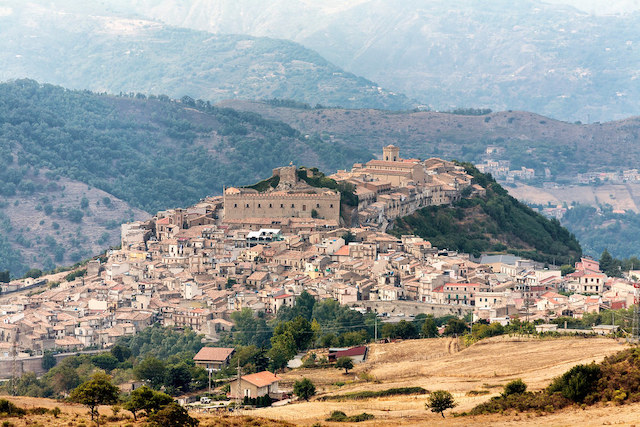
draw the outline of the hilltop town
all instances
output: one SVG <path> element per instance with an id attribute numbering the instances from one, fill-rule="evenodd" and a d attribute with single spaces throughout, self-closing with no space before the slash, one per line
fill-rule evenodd
<path id="1" fill-rule="evenodd" d="M 232 330 L 231 313 L 247 308 L 272 317 L 283 307 L 292 307 L 303 290 L 319 301 L 332 299 L 363 313 L 376 312 L 382 322 L 394 323 L 421 314 L 469 316 L 471 320 L 508 324 L 516 318 L 539 321 L 541 330 L 557 329 L 548 322 L 560 316 L 578 317 L 605 309 L 627 308 L 633 304 L 634 285 L 629 279 L 608 277 L 600 271 L 597 261 L 585 258 L 575 264 L 575 272 L 562 276 L 560 270 L 511 255 L 486 255 L 479 258 L 432 246 L 430 242 L 412 235 L 396 237 L 384 232 L 391 220 L 425 206 L 449 204 L 470 194 L 483 195 L 483 191 L 459 165 L 439 159 L 402 159 L 396 147 L 386 146 L 381 159 L 354 165 L 351 171 L 339 171 L 328 180 L 313 170 L 291 166 L 280 167 L 260 186 L 226 188 L 222 196 L 209 197 L 192 206 L 158 212 L 152 219 L 122 225 L 121 248 L 87 263 L 83 269 L 55 280 L 27 279 L 3 285 L 0 330 L 0 371 L 6 378 L 13 370 L 12 359 L 24 360 L 19 371 L 41 369 L 35 360 L 48 350 L 59 352 L 109 348 L 121 337 L 135 334 L 155 323 L 177 328 L 190 328 L 215 344 L 221 332 Z M 357 194 L 357 206 L 349 206 L 340 191 Z M 338 189 L 313 186 L 324 179 Z M 599 328 L 600 333 L 610 333 L 615 327 Z"/>

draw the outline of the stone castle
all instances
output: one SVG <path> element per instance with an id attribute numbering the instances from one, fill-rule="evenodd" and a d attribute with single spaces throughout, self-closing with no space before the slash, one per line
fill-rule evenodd
<path id="1" fill-rule="evenodd" d="M 274 189 L 262 192 L 250 188 L 230 187 L 224 190 L 224 220 L 248 219 L 257 218 L 314 218 L 339 222 L 340 216 L 340 193 L 331 189 L 313 187 L 298 178 L 296 166 L 287 166 L 274 169 L 273 176 L 279 177 L 278 186 Z"/>

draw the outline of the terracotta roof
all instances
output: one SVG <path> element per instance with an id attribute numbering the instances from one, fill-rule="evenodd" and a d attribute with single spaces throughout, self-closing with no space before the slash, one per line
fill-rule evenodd
<path id="1" fill-rule="evenodd" d="M 348 245 L 343 245 L 342 247 L 335 252 L 334 251 L 334 255 L 339 256 L 349 256 L 350 250 L 350 249 Z"/>
<path id="2" fill-rule="evenodd" d="M 224 361 L 236 350 L 233 348 L 226 348 L 208 347 L 204 347 L 194 356 L 194 360 L 199 361 Z"/>
<path id="3" fill-rule="evenodd" d="M 331 354 L 337 358 L 345 356 L 351 357 L 354 356 L 361 356 L 366 355 L 367 351 L 367 347 L 365 346 L 357 346 L 359 347 L 355 347 L 345 350 L 338 351 Z"/>
<path id="4" fill-rule="evenodd" d="M 258 387 L 264 387 L 269 385 L 282 379 L 274 374 L 268 371 L 263 371 L 253 374 L 247 375 L 242 377 L 242 380 L 246 381 Z"/>

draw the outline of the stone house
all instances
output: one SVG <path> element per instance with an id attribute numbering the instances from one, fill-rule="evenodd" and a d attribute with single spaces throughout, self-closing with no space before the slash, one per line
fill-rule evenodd
<path id="1" fill-rule="evenodd" d="M 231 398 L 245 398 L 243 397 L 255 398 L 267 395 L 278 395 L 279 393 L 278 385 L 281 378 L 274 374 L 268 371 L 263 371 L 258 373 L 242 376 L 239 381 L 238 378 L 230 383 L 230 391 L 228 396 Z"/>

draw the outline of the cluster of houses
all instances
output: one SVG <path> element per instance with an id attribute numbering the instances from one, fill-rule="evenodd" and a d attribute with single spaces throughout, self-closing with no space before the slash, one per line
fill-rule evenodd
<path id="1" fill-rule="evenodd" d="M 309 216 L 284 218 L 253 217 L 225 219 L 224 198 L 212 196 L 188 208 L 163 211 L 147 221 L 124 224 L 121 231 L 121 249 L 111 251 L 106 262 L 92 261 L 86 265 L 86 274 L 67 281 L 44 283 L 21 292 L 21 282 L 9 284 L 17 291 L 0 296 L 0 359 L 42 354 L 49 350 L 60 352 L 90 348 L 108 348 L 120 337 L 134 334 L 154 323 L 177 328 L 190 328 L 215 343 L 221 332 L 232 329 L 231 314 L 244 308 L 274 316 L 283 306 L 292 307 L 303 290 L 318 300 L 332 299 L 358 310 L 375 310 L 387 321 L 395 321 L 420 313 L 463 315 L 473 311 L 474 318 L 507 323 L 516 317 L 549 320 L 558 316 L 579 316 L 607 308 L 623 308 L 633 304 L 634 283 L 626 279 L 610 278 L 599 272 L 597 262 L 586 258 L 576 264 L 576 272 L 562 277 L 559 269 L 548 268 L 513 255 L 493 255 L 475 259 L 469 255 L 436 248 L 422 238 L 410 235 L 398 237 L 385 233 L 376 225 L 363 224 L 357 227 L 340 227 L 339 223 Z M 422 177 L 426 163 L 399 159 L 395 147 L 385 147 L 384 155 L 391 158 L 353 167 L 361 174 L 342 177 L 357 184 L 357 191 L 377 182 L 388 171 L 397 172 L 398 163 L 406 163 L 408 171 L 398 183 L 409 188 L 422 178 L 425 185 L 436 181 Z M 463 172 L 455 168 L 438 174 L 453 176 L 452 184 L 478 191 Z M 259 202 L 269 204 L 268 195 L 262 194 Z"/>
<path id="2" fill-rule="evenodd" d="M 391 144 L 383 148 L 382 158 L 363 163 L 355 163 L 351 171 L 341 170 L 329 177 L 339 182 L 345 182 L 354 186 L 358 201 L 358 213 L 357 222 L 362 225 L 377 225 L 382 229 L 395 218 L 408 215 L 420 208 L 427 206 L 447 205 L 459 200 L 466 190 L 468 195 L 477 194 L 484 194 L 484 188 L 472 182 L 472 177 L 466 173 L 463 167 L 454 163 L 437 158 L 432 158 L 425 160 L 400 158 L 399 148 Z"/>

